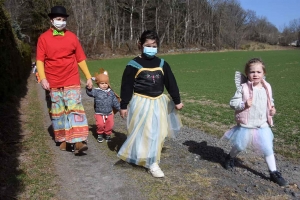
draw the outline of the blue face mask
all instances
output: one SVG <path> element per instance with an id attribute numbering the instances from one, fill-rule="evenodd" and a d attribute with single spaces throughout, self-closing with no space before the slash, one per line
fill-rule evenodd
<path id="1" fill-rule="evenodd" d="M 157 48 L 151 47 L 143 47 L 143 51 L 144 55 L 148 57 L 149 58 L 151 58 L 155 56 L 157 52 Z"/>

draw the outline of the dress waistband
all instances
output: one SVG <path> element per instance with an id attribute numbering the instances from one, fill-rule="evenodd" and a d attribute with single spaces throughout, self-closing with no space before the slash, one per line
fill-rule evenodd
<path id="1" fill-rule="evenodd" d="M 134 95 L 140 96 L 145 98 L 152 99 L 156 99 L 160 98 L 163 94 L 160 95 L 156 97 L 152 97 L 145 95 L 137 93 L 134 93 Z"/>

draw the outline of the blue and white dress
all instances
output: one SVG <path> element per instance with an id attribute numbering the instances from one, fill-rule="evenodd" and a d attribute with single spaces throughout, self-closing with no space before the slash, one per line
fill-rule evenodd
<path id="1" fill-rule="evenodd" d="M 162 69 L 164 61 L 161 59 L 160 67 L 150 68 L 144 68 L 138 63 L 133 60 L 127 65 L 129 65 L 138 69 L 137 73 L 135 76 L 134 93 L 128 107 L 127 127 L 128 131 L 128 136 L 118 153 L 118 157 L 128 162 L 148 168 L 151 164 L 160 162 L 161 151 L 164 141 L 167 136 L 172 137 L 176 137 L 182 125 L 180 118 L 176 111 L 174 102 L 166 95 L 162 93 L 164 85 L 163 84 L 163 71 Z"/>

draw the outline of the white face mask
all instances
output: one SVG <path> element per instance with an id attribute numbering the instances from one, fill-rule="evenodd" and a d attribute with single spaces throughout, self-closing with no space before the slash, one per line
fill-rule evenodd
<path id="1" fill-rule="evenodd" d="M 64 29 L 66 26 L 66 21 L 59 21 L 54 19 L 52 23 L 55 28 L 60 31 Z"/>

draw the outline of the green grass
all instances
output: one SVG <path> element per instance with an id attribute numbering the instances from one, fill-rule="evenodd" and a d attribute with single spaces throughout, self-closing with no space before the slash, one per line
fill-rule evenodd
<path id="1" fill-rule="evenodd" d="M 27 132 L 26 136 L 23 142 L 23 147 L 24 153 L 23 160 L 19 167 L 25 172 L 18 175 L 18 179 L 19 179 L 25 183 L 25 191 L 20 194 L 20 199 L 53 199 L 56 189 L 55 180 L 54 182 L 55 177 L 53 174 L 53 165 L 51 157 L 52 157 L 51 152 L 47 144 L 47 141 L 49 136 L 47 132 L 44 127 L 43 123 L 44 112 L 39 101 L 37 89 L 34 85 L 30 88 L 34 88 L 29 91 L 28 98 L 28 103 L 24 109 L 24 113 L 26 114 L 26 122 L 24 127 Z M 28 79 L 33 82 L 28 84 L 36 84 L 32 79 Z"/>
<path id="2" fill-rule="evenodd" d="M 229 108 L 229 101 L 235 92 L 234 75 L 235 71 L 243 71 L 245 63 L 250 59 L 254 57 L 262 58 L 265 63 L 267 72 L 266 79 L 272 86 L 277 113 L 274 118 L 275 124 L 273 131 L 275 135 L 275 150 L 289 157 L 300 157 L 300 135 L 299 131 L 300 117 L 299 118 L 300 106 L 299 102 L 300 96 L 300 84 L 299 80 L 300 66 L 299 50 L 279 50 L 277 51 L 249 51 L 229 52 L 207 53 L 184 54 L 174 55 L 162 55 L 160 57 L 165 59 L 170 65 L 175 76 L 180 89 L 182 100 L 185 106 L 181 113 L 184 124 L 191 127 L 198 128 L 208 133 L 221 137 L 225 131 L 235 124 L 233 116 L 234 111 Z M 120 93 L 121 76 L 126 65 L 131 58 L 122 58 L 118 59 L 96 60 L 87 62 L 92 75 L 102 67 L 108 71 L 110 78 L 111 85 L 115 92 Z"/>

